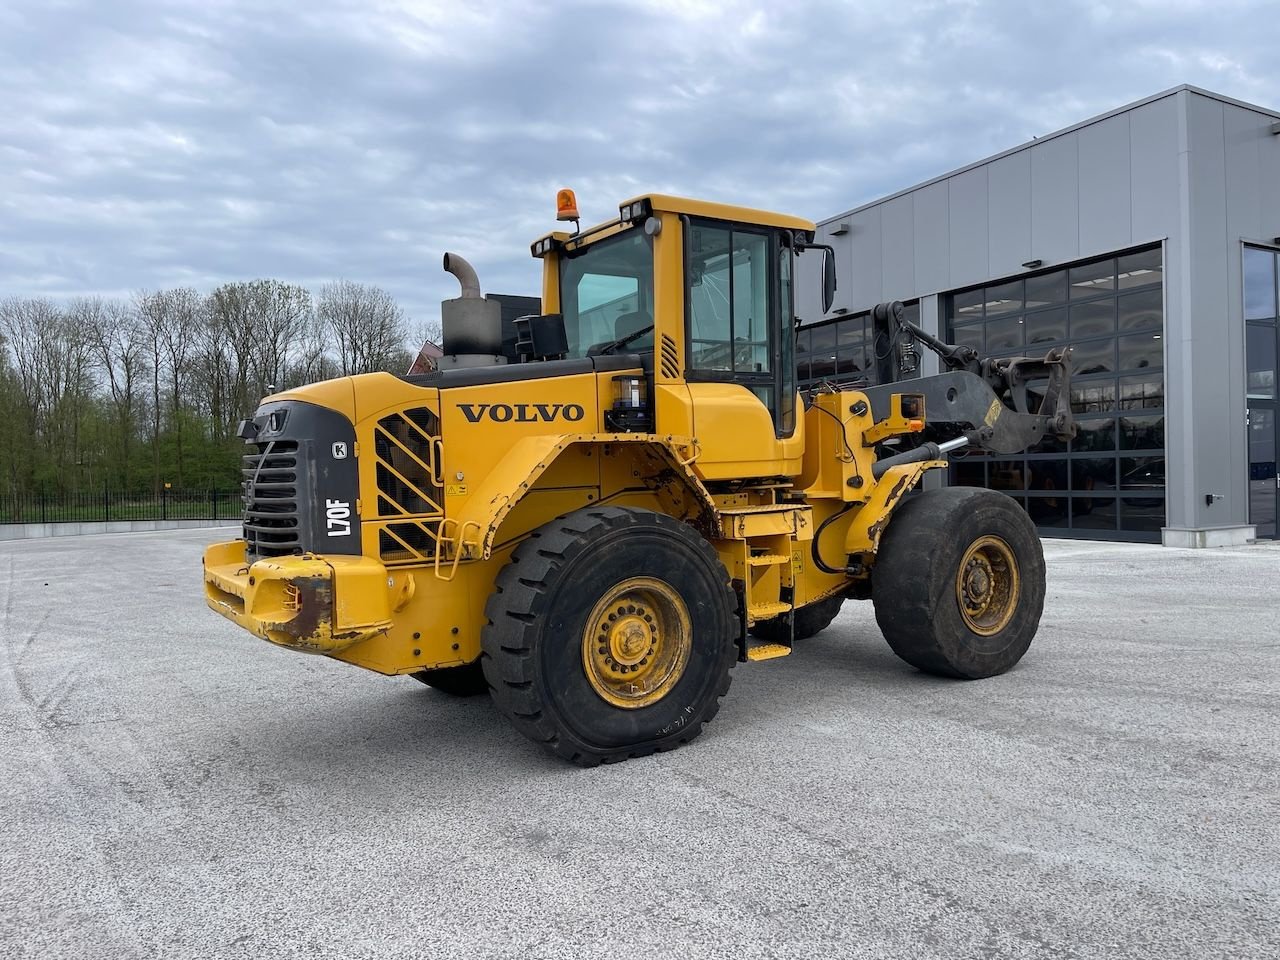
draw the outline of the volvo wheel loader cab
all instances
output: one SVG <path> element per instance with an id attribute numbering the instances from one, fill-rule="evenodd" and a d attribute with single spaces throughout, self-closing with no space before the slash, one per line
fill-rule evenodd
<path id="1" fill-rule="evenodd" d="M 918 342 L 940 354 L 947 373 L 861 389 L 825 388 L 801 398 L 796 382 L 794 284 L 797 257 L 818 258 L 827 307 L 836 282 L 830 250 L 813 244 L 814 224 L 776 213 L 650 194 L 622 203 L 617 218 L 583 231 L 549 233 L 531 246 L 543 270 L 542 313 L 515 321 L 515 353 L 503 352 L 501 322 L 466 260 L 447 253 L 444 267 L 460 279 L 461 296 L 442 305 L 445 355 L 437 371 L 417 377 L 370 373 L 272 395 L 238 429 L 246 444 L 244 536 L 206 550 L 206 600 L 213 609 L 275 645 L 324 655 L 389 675 L 408 674 L 449 694 L 485 691 L 521 732 L 564 758 L 587 765 L 669 749 L 696 737 L 718 709 L 735 663 L 778 658 L 831 622 L 845 598 L 871 599 L 885 637 L 898 655 L 921 670 L 970 679 L 1000 674 L 1018 661 L 1034 636 L 1044 598 L 1044 567 L 1038 539 L 1026 514 L 1000 493 L 955 488 L 912 494 L 924 473 L 965 447 L 1014 453 L 1050 434 L 1070 436 L 1069 353 L 990 361 L 938 341 L 902 320 L 900 303 L 876 308 L 884 356 Z M 577 222 L 577 200 L 562 190 L 560 216 Z"/>

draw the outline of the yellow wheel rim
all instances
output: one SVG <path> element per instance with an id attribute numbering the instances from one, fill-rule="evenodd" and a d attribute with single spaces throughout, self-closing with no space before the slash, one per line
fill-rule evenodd
<path id="1" fill-rule="evenodd" d="M 582 658 L 587 679 L 597 694 L 612 705 L 628 709 L 642 708 L 658 702 L 674 687 L 684 673 L 692 647 L 692 626 L 684 601 L 670 585 L 654 578 L 634 577 L 616 584 L 596 604 L 587 619 L 582 635 Z"/>
<path id="2" fill-rule="evenodd" d="M 1006 627 L 1011 620 L 1019 598 L 1020 582 L 1018 567 L 1011 548 L 1003 539 L 995 536 L 983 536 L 970 545 L 960 564 L 956 581 L 956 597 L 962 617 L 971 631 L 983 636 L 992 636 Z"/>

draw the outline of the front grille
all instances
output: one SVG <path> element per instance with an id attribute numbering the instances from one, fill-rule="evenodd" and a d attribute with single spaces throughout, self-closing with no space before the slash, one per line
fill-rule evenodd
<path id="1" fill-rule="evenodd" d="M 243 530 L 249 554 L 260 557 L 278 556 L 301 552 L 297 476 L 298 442 L 293 440 L 274 440 L 249 445 L 253 452 L 244 455 L 242 462 L 244 513 Z"/>

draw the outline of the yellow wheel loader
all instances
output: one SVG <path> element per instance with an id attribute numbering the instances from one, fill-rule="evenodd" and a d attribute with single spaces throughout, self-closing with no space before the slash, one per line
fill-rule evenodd
<path id="1" fill-rule="evenodd" d="M 560 220 L 574 220 L 575 230 L 550 233 L 531 245 L 543 271 L 542 313 L 505 324 L 464 259 L 446 253 L 444 267 L 460 281 L 461 295 L 442 304 L 444 355 L 436 371 L 411 377 L 377 373 L 314 384 L 268 397 L 237 431 L 245 443 L 243 538 L 210 546 L 203 559 L 209 607 L 272 644 L 342 660 L 386 675 L 407 674 L 452 695 L 487 692 L 520 733 L 582 766 L 644 755 L 692 741 L 718 710 L 735 663 L 779 658 L 829 624 L 846 598 L 868 599 L 894 653 L 919 670 L 970 680 L 1001 674 L 1020 660 L 1036 632 L 1045 594 L 1043 553 L 1031 521 L 1012 499 L 992 491 L 951 487 L 917 492 L 922 477 L 962 449 L 1016 453 L 1050 436 L 1071 437 L 1069 351 L 994 360 L 942 342 L 904 319 L 900 302 L 875 308 L 877 385 L 797 390 L 793 282 L 797 257 L 813 257 L 826 313 L 836 285 L 833 252 L 814 242 L 815 224 L 796 217 L 660 194 L 621 203 L 617 219 L 583 230 L 571 191 L 560 191 Z M 919 344 L 938 354 L 941 374 L 907 379 Z"/>

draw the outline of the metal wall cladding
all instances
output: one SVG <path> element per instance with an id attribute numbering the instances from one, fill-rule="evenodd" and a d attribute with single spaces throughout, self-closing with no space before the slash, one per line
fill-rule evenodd
<path id="1" fill-rule="evenodd" d="M 886 300 L 918 298 L 984 282 L 994 277 L 1017 274 L 1028 260 L 1063 263 L 1166 238 L 1178 232 L 1180 187 L 1178 165 L 1181 123 L 1177 94 L 1171 93 L 1132 108 L 1029 143 L 1009 152 L 821 223 L 818 237 L 836 246 L 840 285 L 835 306 L 854 313 Z M 817 295 L 815 258 L 800 258 L 797 288 L 798 314 L 810 323 L 821 319 Z M 831 236 L 839 224 L 848 224 L 847 232 Z"/>

